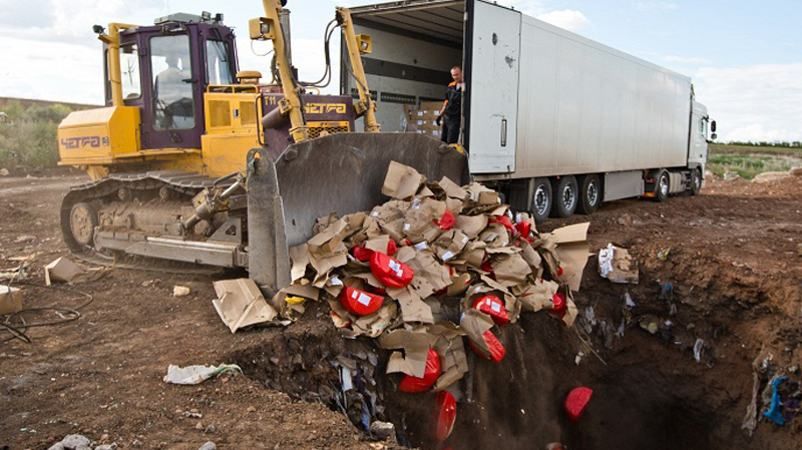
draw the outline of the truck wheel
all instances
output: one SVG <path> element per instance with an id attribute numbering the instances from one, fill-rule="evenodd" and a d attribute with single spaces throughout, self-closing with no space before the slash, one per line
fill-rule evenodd
<path id="1" fill-rule="evenodd" d="M 690 195 L 697 195 L 701 189 L 703 182 L 703 178 L 701 173 L 701 169 L 697 168 L 692 170 L 691 176 L 690 187 Z"/>
<path id="2" fill-rule="evenodd" d="M 566 218 L 574 214 L 577 207 L 579 195 L 579 190 L 576 178 L 573 176 L 562 176 L 555 183 L 553 187 L 553 201 L 554 205 L 552 209 L 552 215 L 556 217 Z"/>
<path id="3" fill-rule="evenodd" d="M 546 178 L 538 178 L 534 180 L 534 189 L 530 210 L 536 223 L 542 223 L 550 214 L 552 207 L 552 187 L 550 181 Z"/>
<path id="4" fill-rule="evenodd" d="M 658 202 L 663 202 L 667 200 L 669 195 L 670 189 L 670 180 L 669 175 L 667 171 L 661 171 L 657 178 L 655 185 L 655 194 L 654 199 Z"/>
<path id="5" fill-rule="evenodd" d="M 580 177 L 578 180 L 579 188 L 579 200 L 577 206 L 577 212 L 581 214 L 590 214 L 598 208 L 601 202 L 602 196 L 602 190 L 600 178 L 598 175 L 593 174 Z"/>

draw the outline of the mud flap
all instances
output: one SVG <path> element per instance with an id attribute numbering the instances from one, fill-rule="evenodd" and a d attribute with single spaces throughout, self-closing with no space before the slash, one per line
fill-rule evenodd
<path id="1" fill-rule="evenodd" d="M 465 156 L 432 137 L 406 133 L 349 133 L 331 135 L 290 145 L 278 158 L 271 159 L 266 149 L 253 149 L 248 158 L 248 203 L 249 265 L 250 277 L 269 295 L 289 284 L 290 265 L 288 248 L 305 242 L 312 236 L 312 230 L 316 219 L 331 213 L 343 215 L 359 211 L 368 211 L 384 200 L 381 189 L 390 161 L 396 161 L 414 168 L 431 180 L 437 180 L 445 176 L 460 184 L 468 182 L 467 160 Z"/>

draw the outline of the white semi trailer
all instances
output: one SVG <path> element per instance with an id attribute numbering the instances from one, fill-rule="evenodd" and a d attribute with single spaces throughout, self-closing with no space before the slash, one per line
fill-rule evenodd
<path id="1" fill-rule="evenodd" d="M 378 106 L 378 118 L 385 131 L 403 131 L 404 106 L 443 98 L 452 65 L 464 67 L 466 89 L 463 98 L 461 141 L 469 153 L 469 166 L 473 178 L 499 186 L 514 207 L 530 210 L 540 222 L 550 215 L 562 217 L 594 211 L 601 202 L 640 196 L 664 200 L 673 193 L 700 191 L 707 155 L 709 118 L 705 106 L 696 102 L 690 78 L 507 8 L 481 0 L 406 0 L 351 8 L 357 32 L 372 36 L 373 50 L 363 58 L 369 84 Z M 341 93 L 356 92 L 346 57 L 342 54 Z M 715 121 L 709 127 L 715 132 Z"/>

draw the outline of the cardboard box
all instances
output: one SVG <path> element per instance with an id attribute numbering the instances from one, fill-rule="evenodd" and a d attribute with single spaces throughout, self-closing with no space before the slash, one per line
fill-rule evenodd
<path id="1" fill-rule="evenodd" d="M 0 315 L 14 314 L 22 310 L 22 292 L 20 289 L 4 285 L 0 285 Z"/>

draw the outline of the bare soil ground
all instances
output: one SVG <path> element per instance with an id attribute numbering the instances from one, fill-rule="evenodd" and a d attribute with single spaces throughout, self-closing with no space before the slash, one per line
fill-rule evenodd
<path id="1" fill-rule="evenodd" d="M 780 427 L 761 421 L 752 437 L 739 428 L 752 397 L 753 363 L 771 356 L 772 366 L 782 369 L 801 364 L 802 268 L 802 178 L 788 182 L 761 184 L 709 180 L 701 196 L 674 198 L 663 204 L 635 200 L 610 203 L 592 216 L 548 221 L 543 229 L 591 219 L 590 238 L 594 251 L 613 242 L 628 248 L 641 263 L 641 280 L 638 286 L 614 285 L 598 277 L 592 257 L 576 300 L 585 318 L 576 327 L 586 331 L 598 357 L 579 339 L 577 332 L 544 315 L 525 315 L 517 326 L 505 328 L 501 337 L 509 356 L 499 365 L 476 360 L 468 393 L 458 406 L 458 420 L 450 445 L 454 448 L 543 448 L 546 442 L 563 441 L 573 449 L 714 448 L 799 449 L 801 419 Z M 56 326 L 30 329 L 31 344 L 15 340 L 0 343 L 0 447 L 43 449 L 70 433 L 80 433 L 99 442 L 116 442 L 120 447 L 195 449 L 210 439 L 221 448 L 370 448 L 369 439 L 342 414 L 314 399 L 335 373 L 326 361 L 349 346 L 336 335 L 324 310 L 314 309 L 287 329 L 263 328 L 230 334 L 212 309 L 212 279 L 233 274 L 192 275 L 113 269 L 73 287 L 94 296 L 79 320 Z M 33 255 L 29 282 L 42 284 L 42 266 L 66 252 L 58 226 L 58 206 L 67 186 L 82 181 L 78 176 L 35 179 L 0 178 L 0 272 L 19 263 L 8 258 Z M 433 401 L 430 394 L 412 398 L 396 394 L 389 380 L 384 391 L 388 418 L 397 424 L 401 441 L 433 449 L 429 434 Z M 168 365 L 213 364 L 239 363 L 245 376 L 224 376 L 196 386 L 174 386 L 162 381 Z M 586 417 L 576 424 L 568 423 L 560 409 L 566 391 L 580 383 L 595 389 Z M 76 306 L 84 299 L 66 291 L 25 286 L 27 307 L 51 305 Z M 654 336 L 639 328 L 638 321 L 651 316 L 674 324 Z M 694 361 L 692 347 L 698 338 L 705 341 L 701 362 Z M 192 287 L 188 297 L 171 296 L 174 284 Z M 661 282 L 672 282 L 673 298 L 660 298 Z M 626 313 L 622 307 L 626 290 L 638 306 Z M 621 338 L 610 333 L 627 317 L 631 317 Z"/>

